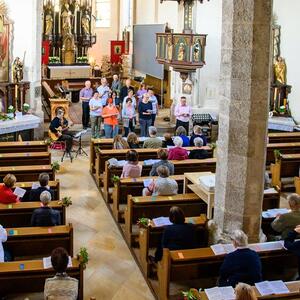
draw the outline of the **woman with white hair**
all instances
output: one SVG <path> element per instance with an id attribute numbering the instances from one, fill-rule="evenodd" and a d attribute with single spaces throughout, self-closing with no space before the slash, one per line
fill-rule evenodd
<path id="1" fill-rule="evenodd" d="M 175 147 L 170 149 L 169 151 L 168 158 L 170 160 L 183 160 L 188 159 L 188 153 L 186 149 L 182 148 L 183 141 L 182 141 L 181 137 L 177 137 L 179 136 L 175 137 L 173 141 L 175 146 Z"/>
<path id="2" fill-rule="evenodd" d="M 32 215 L 31 222 L 31 226 L 52 226 L 61 225 L 61 220 L 59 211 L 55 210 L 48 206 L 51 200 L 51 195 L 49 191 L 45 191 L 40 194 L 40 199 L 42 206 L 39 208 L 34 210 Z"/>
<path id="3" fill-rule="evenodd" d="M 194 139 L 194 145 L 196 148 L 190 151 L 189 155 L 189 159 L 203 159 L 208 158 L 209 154 L 208 153 L 204 148 L 203 150 L 203 142 L 202 138 L 198 137 Z"/>
<path id="4" fill-rule="evenodd" d="M 241 230 L 235 230 L 231 237 L 233 244 L 236 250 L 226 255 L 223 263 L 220 269 L 219 286 L 232 286 L 234 287 L 240 282 L 246 283 L 253 286 L 256 282 L 262 281 L 262 270 L 261 263 L 260 259 L 258 255 L 255 251 L 248 248 L 248 238 L 246 234 Z"/>

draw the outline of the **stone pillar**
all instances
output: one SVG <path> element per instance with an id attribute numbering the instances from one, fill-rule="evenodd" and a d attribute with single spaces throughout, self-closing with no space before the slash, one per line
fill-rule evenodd
<path id="1" fill-rule="evenodd" d="M 217 145 L 217 164 L 214 218 L 222 231 L 227 233 L 237 229 L 243 229 L 248 235 L 250 241 L 257 241 L 261 224 L 261 212 L 262 208 L 267 124 L 268 112 L 270 41 L 270 29 L 272 10 L 272 0 L 223 0 L 222 44 L 221 63 L 221 81 L 219 127 L 219 137 Z"/>

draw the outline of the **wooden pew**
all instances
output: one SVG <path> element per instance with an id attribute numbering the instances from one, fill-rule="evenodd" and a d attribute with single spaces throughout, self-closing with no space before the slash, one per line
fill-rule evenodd
<path id="1" fill-rule="evenodd" d="M 131 246 L 133 243 L 133 236 L 132 231 L 133 225 L 137 222 L 139 218 L 143 217 L 152 219 L 160 216 L 169 215 L 169 211 L 172 206 L 177 206 L 183 209 L 186 217 L 194 216 L 199 215 L 206 212 L 207 207 L 205 203 L 196 195 L 191 193 L 192 194 L 181 194 L 170 196 L 158 196 L 136 197 L 128 196 L 128 201 L 127 206 L 124 213 L 125 221 L 125 236 L 127 243 Z"/>
<path id="2" fill-rule="evenodd" d="M 121 178 L 119 182 L 114 186 L 112 197 L 113 203 L 112 209 L 113 215 L 118 223 L 121 219 L 122 214 L 120 210 L 120 204 L 127 204 L 128 195 L 135 196 L 142 196 L 142 191 L 144 187 L 144 179 L 155 179 L 159 177 L 155 176 L 151 177 L 147 177 L 133 178 Z M 178 193 L 182 195 L 183 191 L 184 175 L 175 175 L 169 177 L 176 180 L 178 184 Z M 108 201 L 109 203 L 109 198 Z"/>
<path id="3" fill-rule="evenodd" d="M 126 155 L 129 149 L 118 149 L 114 150 L 100 150 L 96 151 L 96 160 L 95 164 L 96 173 L 96 177 L 99 177 L 105 170 L 105 162 L 110 159 L 112 158 L 116 158 L 118 160 L 124 160 L 126 159 Z M 158 149 L 147 149 L 149 148 L 143 149 L 144 148 L 140 149 L 134 149 L 138 152 L 139 156 L 139 160 L 142 161 L 150 159 L 157 159 L 157 153 Z M 212 157 L 212 151 L 210 147 L 206 146 L 207 147 L 202 147 L 205 148 L 209 153 L 210 157 Z M 185 147 L 186 151 L 190 151 L 193 149 L 195 149 L 195 147 Z"/>
<path id="4" fill-rule="evenodd" d="M 276 186 L 280 191 L 285 190 L 293 191 L 294 189 L 294 178 L 295 176 L 299 176 L 300 158 L 300 154 L 283 154 L 280 160 L 276 161 L 276 163 L 275 164 L 271 164 L 272 184 L 275 188 Z M 282 179 L 284 178 L 289 178 L 292 180 L 288 181 L 287 179 Z"/>
<path id="5" fill-rule="evenodd" d="M 209 158 L 207 159 L 200 159 L 202 160 L 195 159 L 191 159 L 180 161 L 171 161 L 174 165 L 174 171 L 175 175 L 179 175 L 185 173 L 187 169 L 191 172 L 204 172 L 206 171 L 215 172 L 216 166 L 216 158 Z M 110 186 L 112 186 L 111 178 L 115 175 L 120 177 L 122 172 L 122 167 L 117 166 L 109 166 L 109 162 L 106 162 L 105 167 L 105 171 L 102 177 L 97 180 L 100 187 L 100 181 L 102 178 L 103 184 L 103 189 L 102 194 L 103 192 L 104 199 L 108 199 L 108 191 Z M 138 162 L 143 165 L 142 172 L 142 176 L 149 176 L 150 171 L 153 165 L 144 165 L 143 162 Z"/>
<path id="6" fill-rule="evenodd" d="M 278 208 L 279 208 L 280 204 L 280 193 L 274 189 L 269 189 L 264 191 L 263 205 L 262 210 L 265 211 L 269 209 Z"/>
<path id="7" fill-rule="evenodd" d="M 56 181 L 49 181 L 49 183 L 48 185 L 53 192 L 54 194 L 54 199 L 60 199 L 60 183 L 59 179 L 54 180 Z M 16 188 L 17 186 L 26 190 L 26 193 L 22 199 L 23 201 L 25 196 L 29 197 L 29 193 L 30 193 L 33 182 L 31 181 L 29 182 L 17 182 L 15 185 Z M 36 200 L 39 201 L 39 199 Z"/>
<path id="8" fill-rule="evenodd" d="M 162 235 L 164 230 L 164 226 L 160 227 L 155 226 L 151 219 L 150 226 L 141 228 L 139 232 L 139 261 L 142 271 L 146 277 L 149 277 L 150 266 L 148 257 L 150 248 L 157 248 L 162 239 Z M 206 215 L 202 214 L 198 217 L 194 217 L 186 218 L 186 223 L 190 223 L 194 224 L 197 228 L 197 241 L 199 246 L 203 247 L 207 247 L 208 237 L 208 233 L 206 229 L 206 225 L 207 221 Z"/>
<path id="9" fill-rule="evenodd" d="M 47 152 L 48 150 L 48 145 L 43 141 L 26 141 L 22 142 L 1 142 L 0 145 L 0 153 L 15 153 L 26 152 Z"/>
<path id="10" fill-rule="evenodd" d="M 41 203 L 37 201 L 35 202 L 29 202 L 10 204 L 0 204 L 0 220 L 2 226 L 6 228 L 7 227 L 26 227 L 31 226 L 31 217 L 34 210 L 41 207 Z M 66 207 L 62 206 L 58 201 L 51 201 L 49 206 L 59 211 L 61 215 L 61 219 L 62 225 L 66 225 Z"/>
<path id="11" fill-rule="evenodd" d="M 275 162 L 274 151 L 274 150 L 278 150 L 283 154 L 291 154 L 300 153 L 300 142 L 292 142 L 294 143 L 288 142 L 290 143 L 271 143 L 267 145 L 267 149 L 266 162 L 267 165 L 271 165 L 270 164 Z"/>
<path id="12" fill-rule="evenodd" d="M 36 165 L 50 165 L 51 163 L 51 153 L 47 152 L 32 152 L 24 153 L 26 152 L 21 152 L 19 153 L 8 153 L 0 154 L 0 166 L 15 166 Z"/>
<path id="13" fill-rule="evenodd" d="M 289 293 L 285 294 L 280 294 L 264 296 L 260 296 L 262 295 L 260 294 L 255 286 L 252 286 L 252 288 L 258 300 L 259 299 L 272 299 L 276 300 L 283 299 L 300 299 L 300 291 L 299 293 L 300 287 L 300 281 L 294 281 L 290 282 L 285 282 L 286 285 L 289 291 Z M 199 294 L 201 300 L 208 300 L 208 298 L 205 292 L 203 291 L 202 290 Z"/>
<path id="14" fill-rule="evenodd" d="M 5 296 L 11 294 L 24 293 L 43 292 L 44 288 L 45 280 L 54 276 L 56 274 L 52 268 L 48 269 L 43 269 L 43 260 L 30 260 L 28 261 L 16 261 L 12 262 L 0 263 L 0 295 Z M 78 279 L 79 283 L 78 294 L 78 299 L 83 300 L 83 267 L 76 258 L 72 258 L 72 267 L 68 268 L 67 272 L 69 276 Z"/>
<path id="15" fill-rule="evenodd" d="M 51 165 L 31 165 L 29 166 L 24 166 L 4 167 L 0 167 L 0 182 L 2 182 L 4 177 L 9 173 L 16 175 L 17 181 L 23 180 L 21 181 L 38 181 L 39 174 L 45 172 L 49 174 L 50 180 L 55 180 L 55 173 L 52 169 Z"/>
<path id="16" fill-rule="evenodd" d="M 270 143 L 293 143 L 300 142 L 300 132 L 277 132 L 275 133 L 268 133 L 269 144 Z"/>
<path id="17" fill-rule="evenodd" d="M 180 280 L 186 280 L 213 277 L 218 276 L 220 267 L 224 259 L 224 255 L 215 255 L 211 249 L 212 248 L 200 248 L 196 249 L 172 251 L 164 248 L 162 261 L 158 263 L 157 276 L 158 274 L 158 288 L 157 295 L 159 300 L 165 300 L 169 299 L 170 282 Z M 268 246 L 266 250 L 260 243 L 256 249 L 261 259 L 263 272 L 278 267 L 284 268 L 297 266 L 297 262 L 296 257 L 289 252 L 283 249 L 278 249 L 278 247 L 273 247 L 271 243 L 266 243 Z"/>
<path id="18" fill-rule="evenodd" d="M 68 224 L 70 225 L 65 225 L 49 227 L 22 227 L 6 228 L 8 236 L 8 240 L 5 244 L 9 250 L 12 254 L 14 258 L 22 259 L 51 256 L 52 250 L 58 247 L 62 247 L 66 249 L 71 257 L 73 254 L 73 229 L 72 224 Z"/>

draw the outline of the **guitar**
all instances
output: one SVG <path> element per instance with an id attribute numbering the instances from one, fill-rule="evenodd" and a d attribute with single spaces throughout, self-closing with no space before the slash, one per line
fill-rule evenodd
<path id="1" fill-rule="evenodd" d="M 48 134 L 51 140 L 56 141 L 59 139 L 60 135 L 61 134 L 62 134 L 63 129 L 61 126 L 57 128 L 55 128 L 57 131 L 57 133 L 52 132 L 49 128 L 48 133 Z"/>

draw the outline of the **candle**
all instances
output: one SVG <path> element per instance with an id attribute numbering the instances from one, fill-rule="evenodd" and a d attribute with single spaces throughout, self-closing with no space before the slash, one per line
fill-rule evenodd
<path id="1" fill-rule="evenodd" d="M 17 108 L 18 101 L 17 103 L 18 95 L 18 86 L 16 83 L 15 88 L 15 109 L 17 112 L 18 108 L 17 110 L 18 106 Z"/>

